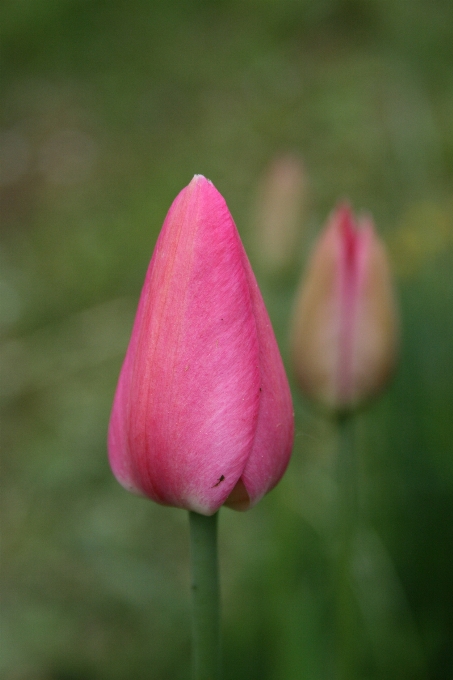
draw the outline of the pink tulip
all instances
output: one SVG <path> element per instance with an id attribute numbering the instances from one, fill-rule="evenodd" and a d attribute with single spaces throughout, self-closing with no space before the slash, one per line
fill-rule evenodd
<path id="1" fill-rule="evenodd" d="M 307 395 L 333 409 L 351 408 L 379 391 L 387 381 L 394 367 L 398 343 L 397 318 L 387 257 L 383 246 L 376 235 L 370 218 L 363 219 L 356 225 L 351 210 L 346 206 L 340 206 L 334 213 L 316 245 L 296 301 L 292 338 L 292 353 L 297 382 Z"/>
<path id="2" fill-rule="evenodd" d="M 117 479 L 127 489 L 161 503 L 211 515 L 224 503 L 236 509 L 248 509 L 277 484 L 288 464 L 293 440 L 293 412 L 289 387 L 273 331 L 258 287 L 234 223 L 223 198 L 210 182 L 197 174 L 175 199 L 166 218 L 147 272 L 129 345 L 118 383 L 109 428 L 108 443 L 110 464 Z"/>

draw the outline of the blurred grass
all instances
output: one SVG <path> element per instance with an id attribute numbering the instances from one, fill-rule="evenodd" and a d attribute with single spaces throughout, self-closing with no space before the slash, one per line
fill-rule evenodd
<path id="1" fill-rule="evenodd" d="M 0 676 L 6 680 L 83 680 L 111 678 L 187 678 L 189 665 L 188 541 L 185 512 L 160 507 L 126 494 L 112 478 L 106 461 L 105 436 L 111 401 L 144 274 L 162 221 L 175 195 L 199 171 L 209 177 L 225 196 L 254 264 L 286 359 L 286 325 L 298 274 L 297 267 L 270 277 L 260 260 L 251 218 L 263 173 L 276 155 L 289 151 L 303 158 L 308 180 L 299 265 L 304 263 L 313 237 L 337 200 L 348 196 L 355 208 L 371 211 L 391 253 L 399 292 L 404 338 L 400 370 L 391 390 L 358 420 L 363 453 L 362 492 L 371 528 L 358 544 L 357 563 L 365 656 L 364 678 L 446 679 L 453 676 L 453 538 L 451 527 L 453 516 L 453 201 L 453 7 L 449 1 L 273 0 L 164 2 L 79 0 L 5 0 L 0 7 L 1 80 L 0 143 L 0 297 L 2 433 L 3 625 Z M 329 550 L 335 490 L 332 474 L 333 436 L 329 426 L 294 392 L 298 428 L 293 461 L 280 487 L 245 516 L 222 510 L 220 526 L 225 636 L 225 678 L 322 679 L 335 677 Z"/>

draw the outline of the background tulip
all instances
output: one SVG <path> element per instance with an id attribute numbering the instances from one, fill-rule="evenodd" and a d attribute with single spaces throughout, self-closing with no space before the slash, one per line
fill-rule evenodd
<path id="1" fill-rule="evenodd" d="M 214 513 L 223 503 L 238 509 L 246 509 L 255 503 L 278 482 L 288 464 L 293 438 L 293 414 L 290 392 L 278 348 L 261 295 L 232 218 L 224 200 L 211 182 L 198 175 L 176 198 L 166 218 L 147 273 L 129 345 L 117 388 L 110 422 L 108 442 L 111 467 L 121 484 L 160 503 L 177 506 L 208 515 Z"/>
<path id="2" fill-rule="evenodd" d="M 296 153 L 277 156 L 269 163 L 260 179 L 254 207 L 252 224 L 256 256 L 266 273 L 280 273 L 292 266 L 300 250 L 300 244 L 303 231 L 308 198 L 308 180 L 305 167 Z"/>
<path id="3" fill-rule="evenodd" d="M 384 247 L 375 233 L 371 219 L 365 218 L 356 223 L 349 207 L 341 206 L 336 209 L 315 248 L 297 297 L 293 320 L 292 351 L 296 378 L 302 390 L 310 397 L 329 407 L 340 410 L 350 408 L 377 392 L 386 382 L 394 367 L 397 347 L 397 319 L 388 263 Z"/>

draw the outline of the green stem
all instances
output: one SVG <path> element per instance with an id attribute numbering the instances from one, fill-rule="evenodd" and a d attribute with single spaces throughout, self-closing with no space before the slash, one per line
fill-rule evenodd
<path id="1" fill-rule="evenodd" d="M 354 430 L 355 420 L 353 414 L 345 414 L 338 417 L 338 446 L 337 469 L 337 479 L 339 490 L 339 498 L 341 518 L 341 528 L 343 537 L 347 540 L 349 540 L 357 525 L 359 512 L 358 491 L 358 464 L 355 443 Z"/>
<path id="2" fill-rule="evenodd" d="M 220 605 L 217 548 L 217 523 L 218 513 L 211 516 L 206 516 L 190 511 L 189 515 L 190 527 L 192 583 L 192 619 L 193 641 L 193 680 L 220 680 Z"/>
<path id="3" fill-rule="evenodd" d="M 358 485 L 358 471 L 354 435 L 354 415 L 342 415 L 338 420 L 338 446 L 337 469 L 338 499 L 337 556 L 337 580 L 336 584 L 337 602 L 337 641 L 339 669 L 338 680 L 354 680 L 361 676 L 358 669 L 360 662 L 360 638 L 359 615 L 353 587 L 353 575 L 352 570 L 353 562 L 354 542 L 357 532 L 359 520 Z"/>

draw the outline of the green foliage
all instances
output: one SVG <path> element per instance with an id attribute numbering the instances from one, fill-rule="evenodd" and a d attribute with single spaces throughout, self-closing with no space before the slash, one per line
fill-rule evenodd
<path id="1" fill-rule="evenodd" d="M 112 397 L 145 271 L 162 221 L 173 198 L 196 172 L 210 177 L 225 197 L 247 245 L 256 241 L 251 216 L 261 174 L 275 155 L 289 150 L 302 156 L 307 170 L 309 196 L 299 262 L 304 262 L 313 236 L 337 200 L 347 195 L 356 209 L 370 210 L 390 250 L 400 299 L 403 335 L 400 370 L 389 392 L 358 419 L 362 454 L 361 495 L 370 526 L 357 545 L 357 599 L 363 623 L 363 680 L 442 679 L 453 674 L 453 586 L 451 576 L 453 557 L 453 313 L 453 80 L 452 6 L 450 2 L 361 0 L 225 0 L 221 2 L 8 0 L 0 8 L 3 89 L 0 116 L 0 202 L 2 226 L 0 290 L 2 437 L 3 626 L 0 676 L 6 680 L 186 679 L 190 668 L 188 533 L 186 513 L 157 506 L 124 492 L 112 478 L 106 459 L 105 436 Z M 280 486 L 247 515 L 221 511 L 220 534 L 224 619 L 225 679 L 279 680 L 335 678 L 331 545 L 335 511 L 332 428 L 294 393 L 298 429 L 293 460 Z M 284 354 L 287 326 L 298 270 L 270 277 L 250 249 Z"/>

